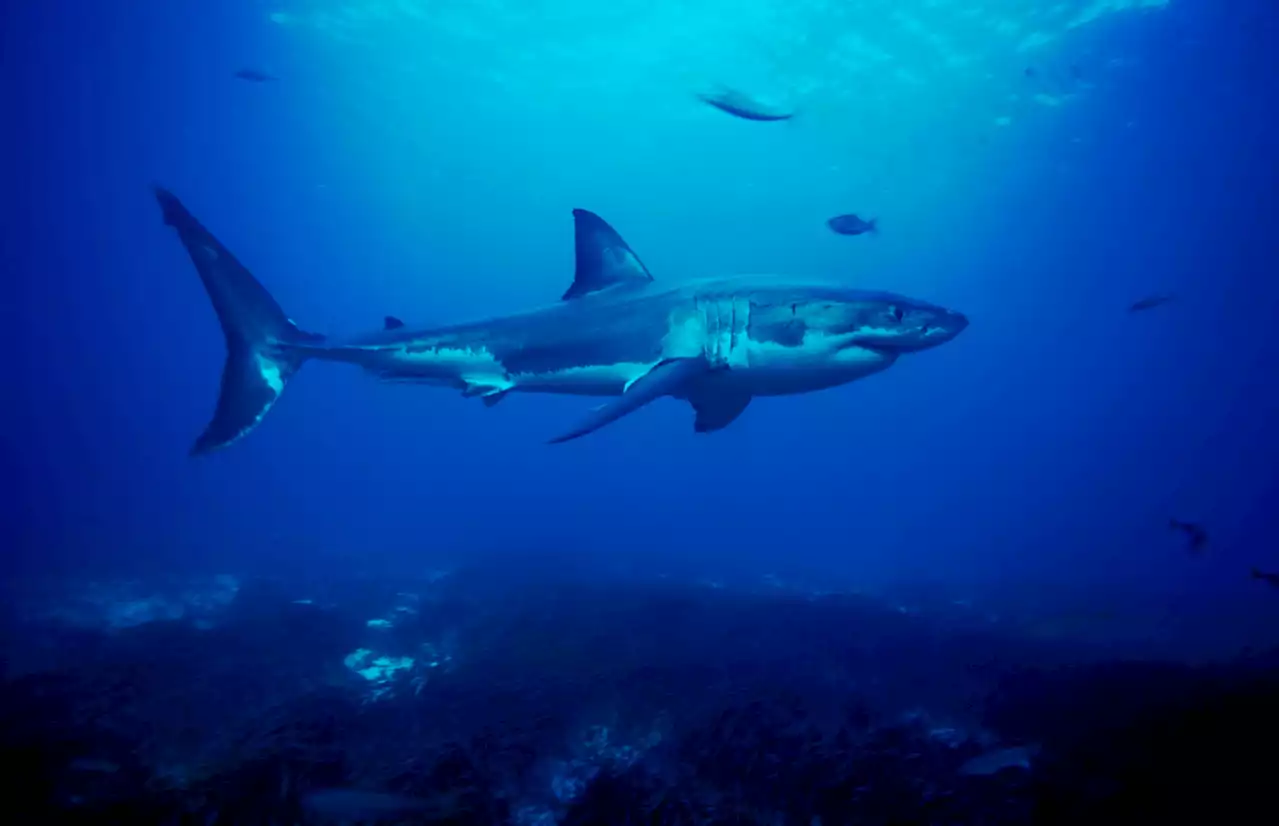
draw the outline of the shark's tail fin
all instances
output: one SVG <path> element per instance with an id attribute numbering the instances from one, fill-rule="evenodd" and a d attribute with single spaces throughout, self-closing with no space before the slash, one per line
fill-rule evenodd
<path id="1" fill-rule="evenodd" d="M 294 345 L 318 342 L 323 337 L 301 331 L 255 278 L 167 189 L 154 187 L 165 223 L 177 232 L 197 270 L 214 307 L 226 339 L 227 353 L 217 405 L 212 419 L 191 449 L 192 455 L 204 454 L 233 443 L 254 428 L 264 417 L 306 357 Z"/>

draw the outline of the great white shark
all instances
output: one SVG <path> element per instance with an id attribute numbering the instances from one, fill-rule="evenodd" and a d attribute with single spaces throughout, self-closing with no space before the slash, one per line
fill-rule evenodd
<path id="1" fill-rule="evenodd" d="M 657 282 L 621 236 L 598 215 L 575 209 L 575 272 L 573 282 L 557 304 L 501 317 L 427 329 L 413 329 L 388 316 L 381 331 L 336 342 L 298 327 L 254 276 L 167 189 L 154 189 L 166 224 L 177 232 L 208 293 L 225 335 L 227 354 L 215 413 L 190 452 L 201 455 L 233 443 L 257 427 L 304 361 L 323 360 L 356 364 L 383 380 L 451 387 L 490 406 L 516 392 L 611 397 L 551 442 L 564 442 L 590 433 L 663 396 L 686 400 L 695 410 L 695 432 L 719 431 L 740 416 L 754 397 L 792 395 L 838 386 L 889 368 L 903 355 L 929 349 L 954 339 L 969 325 L 963 314 L 904 296 L 773 276 L 733 276 L 668 286 Z"/>

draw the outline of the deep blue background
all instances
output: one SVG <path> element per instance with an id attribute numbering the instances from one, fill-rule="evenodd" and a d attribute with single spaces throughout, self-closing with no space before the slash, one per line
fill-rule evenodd
<path id="1" fill-rule="evenodd" d="M 585 6 L 559 20 L 547 2 L 509 20 L 474 11 L 472 26 L 497 32 L 476 44 L 413 19 L 366 25 L 355 39 L 272 21 L 260 3 L 9 3 L 3 24 L 3 321 L 6 563 L 15 571 L 243 570 L 353 564 L 426 568 L 434 557 L 551 548 L 859 584 L 933 583 L 960 597 L 989 591 L 1122 609 L 1133 604 L 1270 625 L 1275 596 L 1246 572 L 1276 566 L 1277 447 L 1274 68 L 1275 4 L 1186 0 L 1093 22 L 1029 53 L 953 31 L 962 51 L 992 54 L 985 62 L 946 72 L 903 47 L 897 69 L 870 63 L 844 77 L 819 73 L 798 39 L 776 48 L 773 80 L 800 89 L 802 116 L 786 126 L 741 123 L 699 105 L 668 41 L 659 3 L 647 17 Z M 194 461 L 186 451 L 212 410 L 223 353 L 220 332 L 195 273 L 149 195 L 152 181 L 170 186 L 308 329 L 343 334 L 373 327 L 389 312 L 413 322 L 449 322 L 554 301 L 572 277 L 571 208 L 593 208 L 618 227 L 660 280 L 763 271 L 838 277 L 963 309 L 973 324 L 959 340 L 862 382 L 809 397 L 760 400 L 728 431 L 695 437 L 687 408 L 665 401 L 578 443 L 550 448 L 543 441 L 580 415 L 591 400 L 518 396 L 491 410 L 445 391 L 380 384 L 341 365 L 308 365 L 258 431 L 226 452 Z M 827 215 L 852 210 L 882 218 L 880 238 L 837 239 L 822 228 Z M 1031 84 L 1054 84 L 1074 64 L 1089 83 L 1058 107 L 1033 103 Z M 1206 524 L 1213 542 L 1205 557 L 1187 556 L 1166 523 L 1174 515 Z M 686 32 L 702 63 L 729 81 L 736 51 Z M 887 7 L 869 6 L 861 21 L 904 43 Z M 1179 300 L 1147 314 L 1127 315 L 1132 300 L 1168 290 Z M 269 67 L 281 82 L 253 86 L 230 77 L 242 65 Z M 811 35 L 854 25 L 857 15 L 829 24 L 811 9 Z"/>

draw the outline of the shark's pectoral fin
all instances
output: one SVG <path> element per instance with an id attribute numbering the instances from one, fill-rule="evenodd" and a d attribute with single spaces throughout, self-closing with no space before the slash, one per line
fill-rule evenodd
<path id="1" fill-rule="evenodd" d="M 675 359 L 662 362 L 640 378 L 631 383 L 620 397 L 595 409 L 574 429 L 549 441 L 553 444 L 565 442 L 588 434 L 634 411 L 660 397 L 675 394 L 689 382 L 706 374 L 711 366 L 703 356 L 693 358 Z"/>
<path id="2" fill-rule="evenodd" d="M 716 431 L 726 427 L 739 417 L 753 398 L 748 392 L 734 390 L 717 390 L 715 391 L 701 391 L 690 395 L 690 402 L 696 413 L 694 429 L 698 434 Z"/>

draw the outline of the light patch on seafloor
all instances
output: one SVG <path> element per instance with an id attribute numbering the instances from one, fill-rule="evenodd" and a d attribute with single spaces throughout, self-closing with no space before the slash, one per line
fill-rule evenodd
<path id="1" fill-rule="evenodd" d="M 98 582 L 90 584 L 45 614 L 51 619 L 77 626 L 122 630 L 155 622 L 189 620 L 198 628 L 210 628 L 218 615 L 234 602 L 240 590 L 240 582 L 231 575 L 219 575 L 205 581 L 189 581 L 179 587 L 149 586 L 134 581 Z"/>
<path id="2" fill-rule="evenodd" d="M 346 667 L 368 681 L 383 686 L 392 682 L 398 673 L 411 671 L 415 663 L 414 658 L 402 657 L 376 656 L 372 650 L 361 648 L 347 655 L 343 662 Z"/>
<path id="3" fill-rule="evenodd" d="M 395 626 L 400 619 L 418 614 L 418 606 L 421 601 L 421 595 L 410 592 L 399 592 L 396 596 L 395 603 L 387 614 L 382 617 L 373 618 L 366 621 L 366 627 L 376 629 L 389 629 Z M 432 572 L 428 577 L 433 577 L 429 582 L 435 582 L 445 575 Z"/>
<path id="4" fill-rule="evenodd" d="M 646 735 L 630 742 L 620 742 L 616 731 L 608 725 L 594 725 L 586 728 L 579 740 L 572 744 L 573 756 L 551 761 L 550 791 L 553 798 L 562 805 L 570 804 L 579 797 L 594 778 L 602 771 L 623 771 L 635 764 L 644 754 L 662 742 L 663 737 L 656 726 Z"/>

